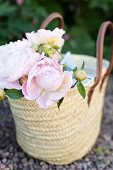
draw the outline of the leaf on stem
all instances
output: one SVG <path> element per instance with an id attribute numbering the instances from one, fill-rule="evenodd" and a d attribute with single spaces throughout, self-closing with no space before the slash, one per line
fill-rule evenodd
<path id="1" fill-rule="evenodd" d="M 81 82 L 78 82 L 77 84 L 77 88 L 80 94 L 83 98 L 84 100 L 86 96 L 86 92 L 85 88 Z"/>
<path id="2" fill-rule="evenodd" d="M 57 103 L 58 108 L 60 111 L 60 106 L 62 103 L 64 99 L 64 97 L 62 97 Z"/>
<path id="3" fill-rule="evenodd" d="M 14 89 L 10 89 L 5 91 L 7 96 L 11 98 L 11 99 L 15 99 L 15 100 L 19 99 L 23 97 L 22 91 L 20 90 Z"/>
<path id="4" fill-rule="evenodd" d="M 73 73 L 75 73 L 78 69 L 76 66 L 73 70 Z"/>
<path id="5" fill-rule="evenodd" d="M 83 71 L 85 64 L 84 60 L 81 67 L 81 71 L 82 69 Z"/>

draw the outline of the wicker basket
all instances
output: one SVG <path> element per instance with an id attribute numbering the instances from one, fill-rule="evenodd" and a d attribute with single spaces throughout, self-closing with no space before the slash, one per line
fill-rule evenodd
<path id="1" fill-rule="evenodd" d="M 22 147 L 25 152 L 34 157 L 48 162 L 54 164 L 67 164 L 72 162 L 81 158 L 90 151 L 97 139 L 100 129 L 102 114 L 102 109 L 104 97 L 105 90 L 107 82 L 107 78 L 104 83 L 105 76 L 110 73 L 113 63 L 111 61 L 106 73 L 106 67 L 109 63 L 106 61 L 104 61 L 105 68 L 102 68 L 102 58 L 103 44 L 104 34 L 107 27 L 112 27 L 111 22 L 105 22 L 101 27 L 97 43 L 98 45 L 97 50 L 97 73 L 96 70 L 96 59 L 86 56 L 82 55 L 73 55 L 73 60 L 77 65 L 77 61 L 81 63 L 84 60 L 86 63 L 86 67 L 90 66 L 92 70 L 97 74 L 95 79 L 89 80 L 85 85 L 86 90 L 88 94 L 85 100 L 82 99 L 76 88 L 72 88 L 68 94 L 65 98 L 63 103 L 59 111 L 56 105 L 52 106 L 46 110 L 39 108 L 35 102 L 36 101 L 29 101 L 23 98 L 20 100 L 15 100 L 9 99 L 10 104 L 14 119 L 16 127 L 17 143 Z M 41 27 L 45 27 L 45 23 L 49 23 L 52 19 L 56 17 L 60 18 L 59 21 L 60 25 L 62 25 L 62 18 L 59 14 L 55 13 L 50 15 L 48 19 Z M 102 86 L 103 83 L 103 87 L 100 94 L 100 85 Z M 101 81 L 104 74 L 103 81 Z"/>

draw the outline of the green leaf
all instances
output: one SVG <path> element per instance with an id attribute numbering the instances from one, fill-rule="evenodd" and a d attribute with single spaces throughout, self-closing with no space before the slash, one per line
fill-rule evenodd
<path id="1" fill-rule="evenodd" d="M 5 2 L 1 4 L 0 5 L 0 16 L 6 16 L 8 14 L 15 12 L 17 9 L 17 7 L 12 5 L 11 6 L 9 2 Z"/>
<path id="2" fill-rule="evenodd" d="M 96 149 L 96 154 L 101 155 L 105 153 L 107 149 L 107 147 L 105 146 L 98 146 Z"/>
<path id="3" fill-rule="evenodd" d="M 74 74 L 78 69 L 76 66 L 73 70 Z"/>
<path id="4" fill-rule="evenodd" d="M 10 89 L 6 91 L 6 95 L 12 99 L 16 99 L 15 100 L 19 99 L 23 97 L 22 91 L 20 90 L 14 89 Z"/>
<path id="5" fill-rule="evenodd" d="M 58 108 L 60 111 L 60 106 L 62 103 L 64 99 L 64 97 L 62 97 L 57 103 Z"/>
<path id="6" fill-rule="evenodd" d="M 81 67 L 81 71 L 82 69 L 83 71 L 85 64 L 84 60 L 83 63 Z"/>
<path id="7" fill-rule="evenodd" d="M 64 48 L 62 49 L 62 53 L 64 53 L 68 51 L 71 51 L 71 53 L 78 54 L 82 53 L 85 54 L 92 55 L 92 57 L 95 53 L 94 48 L 95 50 L 95 43 L 93 39 L 89 33 L 88 31 L 89 25 L 87 29 L 86 30 L 84 25 L 84 28 L 83 25 L 78 24 L 78 25 L 75 26 L 77 27 L 72 27 L 68 30 L 69 34 L 72 37 L 64 44 Z M 83 23 L 85 24 L 85 22 Z M 91 20 L 90 21 L 91 23 Z"/>
<path id="8" fill-rule="evenodd" d="M 79 92 L 83 98 L 83 100 L 86 96 L 86 91 L 82 83 L 80 82 L 77 83 L 77 88 Z"/>

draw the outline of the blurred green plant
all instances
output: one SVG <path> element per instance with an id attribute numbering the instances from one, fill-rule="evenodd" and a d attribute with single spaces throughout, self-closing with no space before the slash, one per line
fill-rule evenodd
<path id="1" fill-rule="evenodd" d="M 97 155 L 101 155 L 105 153 L 107 150 L 108 149 L 107 146 L 98 146 L 96 149 L 96 153 Z"/>
<path id="2" fill-rule="evenodd" d="M 0 45 L 19 39 L 21 39 L 24 34 L 24 32 L 36 31 L 39 27 L 41 23 L 48 14 L 52 12 L 56 11 L 60 12 L 63 16 L 65 21 L 65 29 L 67 33 L 67 37 L 68 41 L 66 41 L 63 51 L 64 52 L 68 51 L 72 51 L 72 53 L 81 53 L 95 56 L 95 45 L 98 31 L 99 27 L 103 21 L 110 20 L 112 21 L 113 15 L 113 1 L 111 0 L 59 0 L 55 1 L 49 0 L 25 0 L 23 4 L 21 5 L 16 4 L 16 0 L 0 0 Z M 109 58 L 110 48 L 110 40 L 109 35 L 106 39 L 105 44 L 106 44 L 105 49 L 105 58 Z M 48 28 L 53 29 L 56 25 L 57 27 L 57 22 L 55 21 L 48 26 Z"/>

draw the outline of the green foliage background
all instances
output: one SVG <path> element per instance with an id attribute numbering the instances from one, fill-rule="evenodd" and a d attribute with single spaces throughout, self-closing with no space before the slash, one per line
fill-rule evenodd
<path id="1" fill-rule="evenodd" d="M 56 0 L 58 1 L 52 0 L 25 0 L 23 4 L 22 5 L 18 5 L 16 4 L 16 0 L 0 0 L 0 45 L 19 39 L 21 39 L 24 32 L 36 31 L 46 16 L 52 12 L 56 11 L 60 12 L 63 16 L 65 21 L 65 29 L 68 35 L 67 34 L 68 41 L 66 41 L 63 51 L 64 52 L 69 51 L 69 50 L 73 53 L 78 53 L 92 55 L 94 56 L 96 51 L 95 48 L 96 40 L 99 27 L 102 22 L 108 20 L 113 20 L 113 0 Z M 111 37 L 107 36 L 105 44 L 105 58 L 109 58 L 110 46 L 110 38 Z M 55 20 L 48 28 L 49 28 L 53 29 L 56 25 L 57 27 L 57 23 Z"/>

